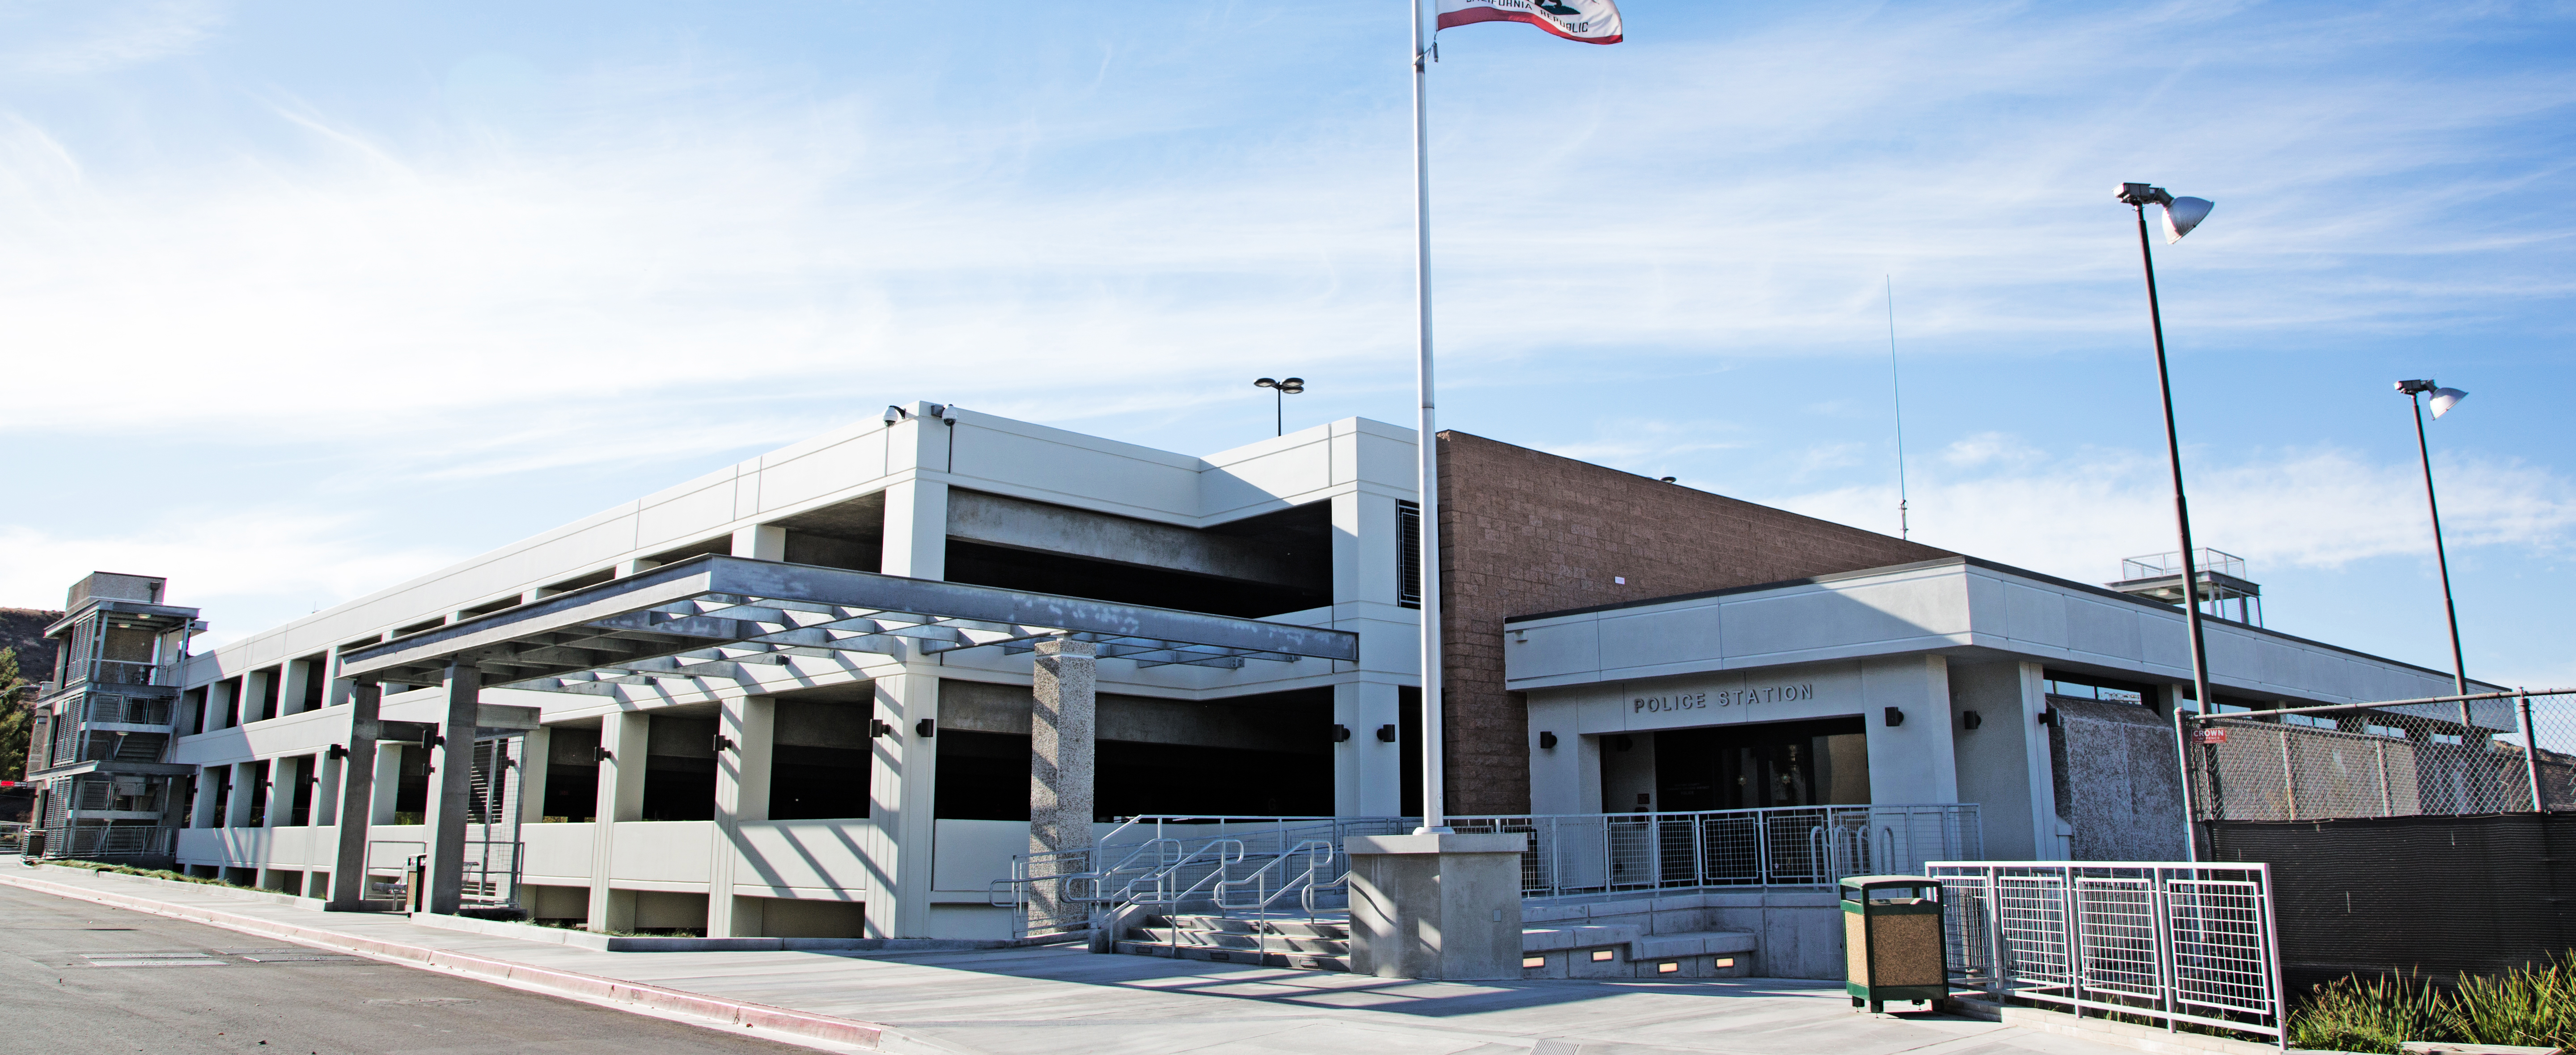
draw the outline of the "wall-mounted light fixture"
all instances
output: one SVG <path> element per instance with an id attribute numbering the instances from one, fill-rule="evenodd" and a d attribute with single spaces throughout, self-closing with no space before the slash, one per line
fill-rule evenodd
<path id="1" fill-rule="evenodd" d="M 1376 736 L 1379 741 L 1389 743 L 1395 743 L 1398 739 L 1398 727 L 1392 723 L 1380 725 L 1376 732 Z"/>
<path id="2" fill-rule="evenodd" d="M 736 746 L 734 742 L 723 734 L 719 733 L 712 736 L 712 750 L 719 754 Z"/>
<path id="3" fill-rule="evenodd" d="M 345 745 L 335 743 L 328 746 L 326 753 L 326 759 L 337 760 L 346 758 L 349 752 Z"/>
<path id="4" fill-rule="evenodd" d="M 1677 483 L 1677 477 L 1673 476 L 1664 476 L 1659 478 L 1660 482 L 1669 483 Z"/>
<path id="5" fill-rule="evenodd" d="M 1332 742 L 1339 743 L 1348 742 L 1352 735 L 1351 730 L 1345 725 L 1336 722 L 1333 726 Z"/>
<path id="6" fill-rule="evenodd" d="M 1982 717 L 1977 711 L 1967 711 L 1962 713 L 1962 724 L 1964 729 L 1973 730 L 1980 728 L 1982 724 Z"/>
<path id="7" fill-rule="evenodd" d="M 1884 721 L 1886 726 L 1891 727 L 1901 726 L 1905 719 L 1904 711 L 1897 707 L 1887 707 L 1884 711 Z"/>
<path id="8" fill-rule="evenodd" d="M 894 727 L 880 718 L 871 717 L 870 722 L 870 738 L 880 738 L 897 732 Z"/>
<path id="9" fill-rule="evenodd" d="M 2054 727 L 2059 724 L 2057 712 L 2053 709 L 2040 711 L 2036 718 L 2038 724 Z"/>
<path id="10" fill-rule="evenodd" d="M 613 752 L 603 747 L 595 747 L 594 752 L 594 762 L 614 762 Z"/>
<path id="11" fill-rule="evenodd" d="M 1541 749 L 1554 749 L 1558 743 L 1558 737 L 1551 731 L 1541 731 L 1538 742 Z"/>
<path id="12" fill-rule="evenodd" d="M 936 728 L 935 719 L 929 718 L 924 718 L 917 721 L 915 727 L 916 735 L 923 738 L 931 738 L 935 737 Z"/>

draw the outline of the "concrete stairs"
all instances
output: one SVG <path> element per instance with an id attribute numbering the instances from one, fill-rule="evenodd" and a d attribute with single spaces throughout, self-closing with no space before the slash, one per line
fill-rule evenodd
<path id="1" fill-rule="evenodd" d="M 1740 977 L 1750 974 L 1758 938 L 1748 931 L 1716 930 L 1648 933 L 1645 927 L 1630 924 L 1533 926 L 1523 931 L 1524 978 L 1687 978 Z M 1350 937 L 1348 919 L 1178 914 L 1146 916 L 1115 940 L 1114 952 L 1307 970 L 1349 971 Z"/>
<path id="2" fill-rule="evenodd" d="M 1119 937 L 1114 950 L 1120 953 L 1324 971 L 1348 971 L 1349 931 L 1346 919 L 1316 919 L 1276 917 L 1174 914 L 1151 916 Z"/>

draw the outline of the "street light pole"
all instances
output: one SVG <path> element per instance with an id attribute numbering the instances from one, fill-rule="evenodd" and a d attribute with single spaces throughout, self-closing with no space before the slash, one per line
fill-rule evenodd
<path id="1" fill-rule="evenodd" d="M 1284 435 L 1284 394 L 1298 394 L 1304 391 L 1304 383 L 1302 378 L 1294 377 L 1279 379 L 1265 377 L 1257 379 L 1254 383 L 1258 387 L 1274 390 L 1275 436 Z"/>
<path id="2" fill-rule="evenodd" d="M 2440 522 L 2421 402 L 2417 397 L 2426 392 L 2433 393 L 2435 409 L 2434 415 L 2437 420 L 2468 393 L 2460 390 L 2440 388 L 2432 379 L 2398 381 L 2396 391 L 2408 395 L 2414 416 L 2428 505 L 2436 549 L 2454 664 L 2455 694 L 2466 697 L 2465 666 Z"/>
<path id="3" fill-rule="evenodd" d="M 2196 198 L 2176 199 L 2163 189 L 2136 183 L 2123 183 L 2117 200 L 2134 207 L 2151 322 L 2172 483 L 2181 563 L 2183 598 L 2190 648 L 2195 700 L 2203 716 L 2216 713 L 2208 676 L 2206 647 L 2189 519 L 2160 310 L 2144 207 L 2151 203 L 2165 206 L 2169 240 L 2177 241 L 2207 215 L 2211 203 Z M 2174 715 L 2181 769 L 2186 861 L 2197 861 L 2196 830 L 2193 815 L 2188 754 L 2192 747 L 2178 705 Z"/>

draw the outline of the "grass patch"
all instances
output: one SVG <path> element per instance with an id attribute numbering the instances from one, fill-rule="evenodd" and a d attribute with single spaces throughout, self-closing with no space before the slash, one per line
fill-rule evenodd
<path id="1" fill-rule="evenodd" d="M 278 892 L 240 885 L 218 878 L 200 877 L 165 869 L 145 869 L 126 865 L 70 859 L 43 862 L 51 866 L 135 876 L 272 893 Z"/>
<path id="2" fill-rule="evenodd" d="M 2318 988 L 2292 1012 L 2289 1038 L 2291 1047 L 2399 1055 L 2403 1041 L 2441 1041 L 2560 1048 L 2576 1047 L 2576 949 L 2551 960 L 2490 977 L 2462 975 L 2457 986 L 2447 993 L 2416 975 L 2394 973 L 2373 978 L 2347 977 Z"/>

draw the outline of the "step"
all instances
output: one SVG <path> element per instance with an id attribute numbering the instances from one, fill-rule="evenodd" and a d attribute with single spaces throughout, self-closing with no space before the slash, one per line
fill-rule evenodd
<path id="1" fill-rule="evenodd" d="M 1166 914 L 1149 918 L 1146 925 L 1173 927 L 1184 929 L 1249 934 L 1268 933 L 1294 936 L 1346 940 L 1349 936 L 1348 920 L 1262 917 L 1254 916 L 1238 917 L 1202 914 Z"/>
<path id="2" fill-rule="evenodd" d="M 1303 953 L 1266 953 L 1237 949 L 1221 949 L 1190 945 L 1173 945 L 1121 940 L 1116 946 L 1118 953 L 1296 969 L 1348 972 L 1347 956 Z"/>
<path id="3" fill-rule="evenodd" d="M 1169 945 L 1182 945 L 1219 949 L 1341 956 L 1348 954 L 1348 939 L 1287 935 L 1263 935 L 1164 927 L 1137 927 L 1130 929 L 1124 940 Z"/>

